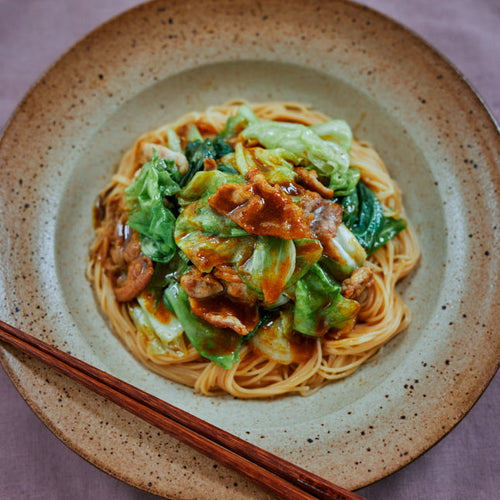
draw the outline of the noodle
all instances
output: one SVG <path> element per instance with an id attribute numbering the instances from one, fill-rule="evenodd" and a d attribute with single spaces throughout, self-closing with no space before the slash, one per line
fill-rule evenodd
<path id="1" fill-rule="evenodd" d="M 240 360 L 229 369 L 224 369 L 202 357 L 183 336 L 179 342 L 178 352 L 159 353 L 152 349 L 148 337 L 137 329 L 129 313 L 128 304 L 115 299 L 112 280 L 106 271 L 106 262 L 109 258 L 110 244 L 104 222 L 96 227 L 96 236 L 91 248 L 87 275 L 93 286 L 99 306 L 111 323 L 113 329 L 134 356 L 150 369 L 171 380 L 192 387 L 201 394 L 212 395 L 228 393 L 238 398 L 265 398 L 291 393 L 310 395 L 330 381 L 345 378 L 376 354 L 384 344 L 408 326 L 412 315 L 395 288 L 397 283 L 410 272 L 419 259 L 419 249 L 415 233 L 410 224 L 368 258 L 367 264 L 373 269 L 373 282 L 358 299 L 362 305 L 355 325 L 348 333 L 328 334 L 315 340 L 309 358 L 286 365 L 269 359 L 247 344 L 243 344 L 240 353 Z M 99 199 L 107 214 L 127 211 L 124 189 L 131 183 L 137 171 L 145 161 L 142 144 L 147 143 L 168 146 L 168 129 L 179 130 L 193 123 L 208 134 L 219 132 L 224 126 L 228 117 L 234 115 L 243 101 L 233 101 L 227 105 L 212 107 L 203 113 L 189 113 L 176 122 L 141 136 L 130 151 L 125 155 L 111 181 L 101 194 Z M 363 182 L 372 189 L 388 214 L 395 213 L 405 218 L 400 192 L 375 150 L 367 143 L 354 140 L 350 153 L 352 166 L 359 169 Z M 256 116 L 267 120 L 293 122 L 308 125 L 325 122 L 327 117 L 301 104 L 277 102 L 250 106 Z"/>

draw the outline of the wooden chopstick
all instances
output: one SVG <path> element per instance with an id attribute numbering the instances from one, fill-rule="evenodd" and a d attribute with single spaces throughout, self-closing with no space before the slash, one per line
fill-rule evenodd
<path id="1" fill-rule="evenodd" d="M 238 472 L 253 482 L 263 487 L 278 497 L 290 500 L 315 498 L 337 500 L 364 500 L 361 496 L 340 487 L 304 469 L 192 415 L 164 401 L 78 359 L 0 320 L 0 339 L 48 365 L 125 409 L 184 443 L 224 465 Z"/>

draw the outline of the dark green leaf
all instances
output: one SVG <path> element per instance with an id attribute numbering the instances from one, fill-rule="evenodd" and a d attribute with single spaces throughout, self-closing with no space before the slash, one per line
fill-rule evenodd
<path id="1" fill-rule="evenodd" d="M 159 295 L 162 290 L 173 283 L 179 281 L 181 276 L 186 272 L 189 266 L 189 261 L 183 252 L 178 250 L 172 259 L 166 263 L 157 263 L 154 267 L 154 272 L 150 283 L 147 288 L 152 291 L 154 295 Z"/>
<path id="2" fill-rule="evenodd" d="M 214 138 L 213 143 L 214 148 L 215 152 L 215 155 L 216 159 L 222 158 L 224 156 L 234 151 L 233 148 L 220 136 L 218 135 Z"/>
<path id="3" fill-rule="evenodd" d="M 183 176 L 180 181 L 180 186 L 185 186 L 192 178 L 196 173 L 204 169 L 204 162 L 206 158 L 210 158 L 216 160 L 233 151 L 232 147 L 223 140 L 220 136 L 216 136 L 213 140 L 208 138 L 202 141 L 198 139 L 190 142 L 186 146 L 185 151 L 185 155 L 188 161 L 189 165 L 188 171 Z"/>
<path id="4" fill-rule="evenodd" d="M 404 219 L 400 219 L 385 217 L 383 224 L 374 241 L 371 252 L 372 253 L 389 241 L 401 231 L 407 228 L 407 224 Z"/>
<path id="5" fill-rule="evenodd" d="M 231 164 L 222 162 L 218 164 L 218 170 L 224 172 L 222 173 L 238 174 L 238 172 Z"/>
<path id="6" fill-rule="evenodd" d="M 384 216 L 382 205 L 372 190 L 362 182 L 358 182 L 355 192 L 343 197 L 340 201 L 343 211 L 343 222 L 352 232 L 366 251 L 368 255 L 370 255 L 406 227 L 406 222 L 402 219 L 398 219 Z"/>

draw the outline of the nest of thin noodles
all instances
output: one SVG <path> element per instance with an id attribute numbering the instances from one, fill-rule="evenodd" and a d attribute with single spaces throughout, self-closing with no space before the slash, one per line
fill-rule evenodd
<path id="1" fill-rule="evenodd" d="M 245 343 L 242 347 L 239 361 L 230 369 L 224 369 L 204 358 L 186 341 L 181 359 L 166 354 L 155 354 L 149 347 L 148 338 L 136 328 L 130 316 L 127 303 L 117 302 L 113 289 L 113 283 L 105 271 L 106 261 L 109 257 L 109 244 L 103 222 L 96 229 L 96 236 L 91 248 L 87 272 L 100 307 L 110 322 L 114 331 L 137 359 L 153 371 L 171 380 L 191 387 L 205 395 L 230 394 L 239 398 L 261 398 L 293 393 L 310 395 L 328 382 L 345 378 L 379 352 L 380 348 L 409 325 L 411 312 L 396 290 L 396 285 L 417 263 L 419 256 L 418 242 L 411 224 L 404 230 L 370 256 L 367 263 L 373 270 L 373 282 L 358 299 L 361 307 L 354 329 L 342 334 L 317 338 L 308 359 L 285 365 L 269 359 Z M 136 172 L 145 161 L 141 144 L 145 142 L 163 145 L 168 144 L 166 128 L 180 129 L 194 122 L 202 132 L 216 133 L 222 129 L 228 117 L 235 114 L 242 101 L 234 101 L 226 105 L 213 107 L 202 113 L 189 113 L 176 122 L 141 136 L 122 160 L 110 183 L 100 194 L 100 202 L 109 212 L 127 212 L 124 190 L 132 181 Z M 350 153 L 352 166 L 360 169 L 362 181 L 373 190 L 383 206 L 405 217 L 400 191 L 376 151 L 367 143 L 354 140 Z M 250 106 L 257 117 L 270 120 L 293 122 L 308 125 L 326 121 L 328 117 L 305 106 L 294 103 L 266 103 Z"/>

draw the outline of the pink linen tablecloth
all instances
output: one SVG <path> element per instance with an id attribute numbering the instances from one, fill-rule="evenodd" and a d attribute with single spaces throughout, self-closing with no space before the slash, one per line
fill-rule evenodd
<path id="1" fill-rule="evenodd" d="M 111 477 L 92 466 L 63 444 L 42 424 L 21 398 L 4 372 L 0 369 L 0 499 L 78 500 L 95 499 L 153 499 L 153 495 L 138 490 Z M 497 375 L 476 405 L 458 426 L 432 449 L 404 469 L 381 481 L 358 492 L 368 499 L 431 499 L 440 500 L 500 498 L 500 442 L 498 424 L 500 409 L 500 376 Z M 137 3 L 132 0 L 0 0 L 0 130 L 4 126 L 16 105 L 43 70 L 76 41 L 99 24 Z M 500 118 L 500 0 L 458 0 L 443 2 L 432 0 L 365 0 L 365 4 L 390 16 L 413 30 L 433 45 L 461 71 L 486 102 L 493 114 Z"/>

